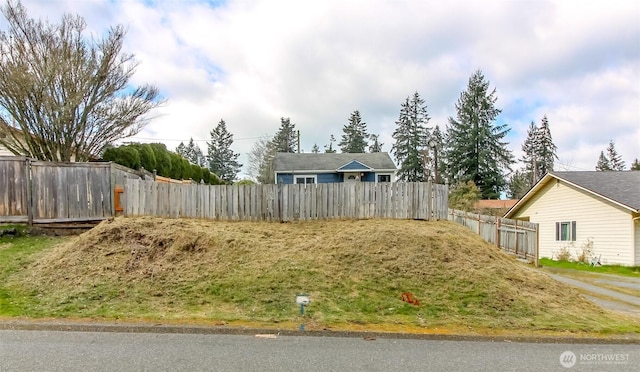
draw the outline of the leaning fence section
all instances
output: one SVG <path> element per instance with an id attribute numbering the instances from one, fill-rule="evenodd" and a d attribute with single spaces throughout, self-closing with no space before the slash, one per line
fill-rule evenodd
<path id="1" fill-rule="evenodd" d="M 528 260 L 532 262 L 537 266 L 538 262 L 539 224 L 529 222 L 483 215 L 457 210 L 449 209 L 449 220 L 453 221 L 466 227 L 475 232 L 488 242 L 494 244 L 507 253 L 513 254 L 520 258 Z"/>
<path id="2" fill-rule="evenodd" d="M 357 219 L 380 218 L 403 219 L 446 219 L 448 195 L 447 186 L 428 183 L 333 183 L 306 185 L 302 184 L 252 185 L 186 185 L 167 183 L 156 183 L 139 180 L 126 180 L 124 195 L 125 215 L 132 216 L 147 215 L 165 217 L 187 217 L 222 220 L 265 221 L 292 221 L 326 219 Z"/>

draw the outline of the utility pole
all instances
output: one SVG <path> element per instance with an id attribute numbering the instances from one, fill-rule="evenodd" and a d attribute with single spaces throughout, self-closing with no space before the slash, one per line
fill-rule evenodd
<path id="1" fill-rule="evenodd" d="M 297 153 L 300 153 L 301 149 L 300 148 L 300 130 L 297 130 Z"/>

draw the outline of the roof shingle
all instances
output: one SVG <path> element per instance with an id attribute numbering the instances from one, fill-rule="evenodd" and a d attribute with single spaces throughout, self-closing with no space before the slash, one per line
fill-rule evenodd
<path id="1" fill-rule="evenodd" d="M 586 189 L 592 192 L 636 210 L 640 210 L 640 171 L 575 171 L 571 172 L 552 172 L 551 175 Z"/>

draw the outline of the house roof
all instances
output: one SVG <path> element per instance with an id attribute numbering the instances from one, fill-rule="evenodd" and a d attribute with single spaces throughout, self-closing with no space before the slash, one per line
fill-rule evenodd
<path id="1" fill-rule="evenodd" d="M 603 198 L 621 206 L 633 212 L 640 212 L 640 171 L 578 171 L 574 172 L 556 172 L 548 173 L 525 194 L 525 196 L 504 215 L 509 218 L 541 189 L 550 182 L 557 180 L 565 182 L 575 187 L 583 190 L 595 196 Z"/>
<path id="2" fill-rule="evenodd" d="M 355 161 L 369 168 L 374 171 L 394 171 L 397 169 L 388 153 L 384 152 L 376 153 L 276 153 L 274 160 L 274 168 L 276 172 L 294 172 L 298 171 L 317 172 L 335 172 L 339 169 L 346 170 L 346 166 Z"/>
<path id="3" fill-rule="evenodd" d="M 510 208 L 514 206 L 518 201 L 518 199 L 498 200 L 486 199 L 481 200 L 477 200 L 479 201 L 475 204 L 477 209 L 501 209 Z"/>

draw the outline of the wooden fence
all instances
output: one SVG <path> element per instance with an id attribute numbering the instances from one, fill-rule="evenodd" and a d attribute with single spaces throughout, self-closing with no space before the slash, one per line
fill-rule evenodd
<path id="1" fill-rule="evenodd" d="M 126 216 L 147 215 L 170 217 L 187 217 L 226 220 L 283 221 L 345 218 L 443 219 L 447 219 L 448 186 L 428 183 L 347 183 L 304 185 L 247 185 L 219 186 L 142 181 L 135 171 L 113 163 L 58 163 L 38 161 L 22 157 L 0 157 L 0 222 L 12 222 L 36 224 L 97 221 L 115 215 L 118 201 Z"/>
<path id="2" fill-rule="evenodd" d="M 434 185 L 430 183 L 334 183 L 306 185 L 302 184 L 288 185 L 281 184 L 269 185 L 184 185 L 169 183 L 157 183 L 138 180 L 127 180 L 125 184 L 124 201 L 126 216 L 150 215 L 164 217 L 184 217 L 224 220 L 263 221 L 285 221 L 350 218 L 435 219 L 447 219 L 448 188 L 444 185 Z"/>
<path id="3" fill-rule="evenodd" d="M 449 209 L 449 220 L 465 226 L 478 234 L 487 242 L 494 244 L 507 253 L 513 254 L 519 257 L 533 262 L 537 267 L 538 263 L 538 232 L 539 224 L 484 215 Z"/>
<path id="4" fill-rule="evenodd" d="M 114 215 L 114 192 L 116 184 L 123 185 L 128 178 L 140 178 L 135 172 L 125 167 L 112 163 L 59 163 L 39 161 L 22 157 L 0 157 L 0 222 L 54 223 L 65 222 L 80 222 L 101 220 Z"/>

